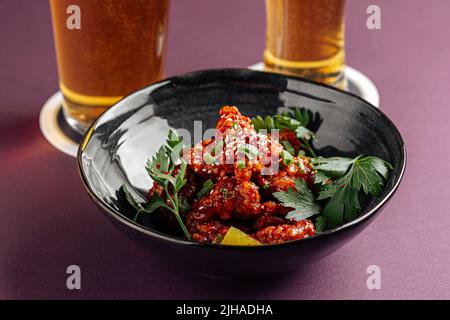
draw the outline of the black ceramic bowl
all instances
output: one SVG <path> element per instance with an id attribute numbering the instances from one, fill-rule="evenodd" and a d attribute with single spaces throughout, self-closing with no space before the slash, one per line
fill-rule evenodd
<path id="1" fill-rule="evenodd" d="M 338 249 L 362 231 L 379 213 L 397 189 L 405 169 L 406 161 L 405 146 L 397 129 L 383 113 L 365 101 L 351 94 L 329 87 L 309 82 L 298 78 L 243 69 L 221 69 L 189 73 L 164 80 L 130 95 L 105 112 L 91 127 L 81 144 L 78 155 L 78 163 L 82 181 L 90 196 L 112 222 L 126 235 L 149 249 L 160 254 L 162 259 L 183 269 L 191 269 L 205 274 L 225 276 L 246 276 L 276 273 L 298 268 L 303 264 L 314 262 Z M 133 221 L 131 211 L 122 198 L 119 188 L 125 183 L 137 199 L 143 200 L 152 183 L 145 170 L 145 163 L 165 140 L 169 128 L 193 130 L 195 120 L 203 120 L 203 129 L 215 127 L 220 106 L 227 105 L 237 105 L 242 113 L 249 116 L 260 115 L 273 115 L 290 106 L 301 106 L 320 114 L 323 121 L 318 129 L 315 147 L 319 154 L 326 156 L 334 155 L 353 156 L 361 153 L 380 157 L 390 162 L 394 168 L 380 198 L 365 200 L 363 212 L 357 219 L 312 238 L 275 245 L 252 247 L 225 246 L 196 243 L 184 240 L 169 229 L 162 228 L 155 217 L 141 219 L 139 225 Z"/>

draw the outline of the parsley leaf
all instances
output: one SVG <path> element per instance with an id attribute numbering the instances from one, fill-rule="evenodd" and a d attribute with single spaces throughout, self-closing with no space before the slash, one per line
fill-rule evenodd
<path id="1" fill-rule="evenodd" d="M 259 152 L 258 148 L 250 144 L 242 144 L 238 147 L 238 151 L 242 153 L 250 160 L 252 160 L 257 157 Z"/>
<path id="2" fill-rule="evenodd" d="M 209 179 L 205 181 L 202 188 L 197 194 L 197 198 L 199 199 L 203 197 L 211 191 L 214 185 L 213 181 L 210 179 Z"/>
<path id="3" fill-rule="evenodd" d="M 120 189 L 128 203 L 135 209 L 136 213 L 134 217 L 134 221 L 137 221 L 139 214 L 144 213 L 151 213 L 157 209 L 161 207 L 169 208 L 167 206 L 158 194 L 155 193 L 152 197 L 148 203 L 143 206 L 135 200 L 131 193 L 125 185 L 123 185 Z"/>
<path id="4" fill-rule="evenodd" d="M 281 115 L 275 115 L 274 118 L 275 127 L 278 129 L 285 129 L 290 130 L 295 132 L 298 139 L 305 140 L 310 140 L 314 138 L 314 133 L 303 125 L 301 122 L 287 116 Z"/>
<path id="5" fill-rule="evenodd" d="M 311 156 L 316 157 L 315 153 L 310 144 L 310 141 L 314 139 L 315 133 L 306 127 L 310 122 L 312 113 L 309 110 L 297 108 L 291 108 L 290 112 L 284 112 L 273 117 L 267 116 L 263 118 L 259 116 L 252 118 L 251 122 L 257 131 L 266 130 L 269 134 L 272 129 L 295 131 L 297 139 L 303 142 L 303 144 L 305 151 L 309 152 Z M 281 140 L 281 144 L 285 145 L 287 151 L 294 155 L 294 151 L 293 148 L 286 147 L 285 143 Z"/>
<path id="6" fill-rule="evenodd" d="M 292 155 L 288 151 L 284 150 L 281 153 L 282 162 L 287 166 L 293 163 L 294 163 L 294 159 Z"/>
<path id="7" fill-rule="evenodd" d="M 315 221 L 315 226 L 316 232 L 323 232 L 324 228 L 325 230 L 326 221 L 325 217 L 322 216 L 318 216 Z"/>
<path id="8" fill-rule="evenodd" d="M 319 157 L 311 159 L 313 166 L 318 170 L 324 174 L 333 177 L 339 177 L 345 174 L 350 166 L 354 163 L 354 159 L 342 157 L 333 157 L 327 158 Z"/>
<path id="9" fill-rule="evenodd" d="M 254 118 L 252 118 L 251 122 L 253 125 L 255 130 L 258 131 L 263 130 L 267 130 L 276 129 L 273 117 L 269 116 L 267 116 L 264 118 L 260 117 L 262 116 L 258 116 Z"/>
<path id="10" fill-rule="evenodd" d="M 357 158 L 353 166 L 353 173 L 351 181 L 350 180 L 351 187 L 359 191 L 359 190 L 363 189 L 366 194 L 371 194 L 378 197 L 381 193 L 384 183 L 384 179 L 387 179 L 389 175 L 389 171 L 394 168 L 387 162 L 379 158 L 372 156 Z"/>
<path id="11" fill-rule="evenodd" d="M 326 185 L 331 179 L 331 177 L 324 172 L 322 171 L 317 171 L 314 177 L 314 183 L 320 185 Z"/>
<path id="12" fill-rule="evenodd" d="M 181 217 L 180 213 L 189 210 L 190 206 L 186 199 L 179 196 L 178 193 L 184 186 L 187 182 L 186 175 L 187 163 L 180 157 L 183 147 L 182 138 L 178 136 L 175 131 L 169 130 L 168 138 L 166 144 L 160 147 L 157 153 L 147 163 L 146 170 L 155 183 L 163 187 L 163 193 L 165 197 L 164 200 L 160 194 L 154 193 L 150 200 L 143 207 L 136 202 L 128 191 L 124 185 L 122 188 L 127 200 L 136 210 L 135 221 L 141 213 L 151 213 L 159 208 L 163 208 L 173 213 L 185 235 L 188 239 L 192 239 Z"/>
<path id="13" fill-rule="evenodd" d="M 189 212 L 187 211 L 191 210 L 191 206 L 188 201 L 187 198 L 183 197 L 180 197 L 179 206 L 180 211 L 186 213 L 184 212 Z"/>
<path id="14" fill-rule="evenodd" d="M 281 114 L 284 116 L 293 118 L 299 122 L 305 127 L 309 125 L 311 120 L 312 114 L 313 113 L 309 110 L 302 108 L 290 107 L 290 111 L 284 112 Z"/>
<path id="15" fill-rule="evenodd" d="M 160 195 L 156 193 L 154 193 L 152 197 L 149 199 L 148 203 L 145 204 L 144 209 L 139 210 L 142 212 L 140 212 L 138 211 L 137 215 L 140 213 L 151 213 L 156 210 L 162 207 L 170 210 L 170 209 Z"/>
<path id="16" fill-rule="evenodd" d="M 285 140 L 282 140 L 280 141 L 281 143 L 284 147 L 284 149 L 292 155 L 296 154 L 295 153 L 295 150 L 291 143 L 289 141 Z"/>
<path id="17" fill-rule="evenodd" d="M 297 128 L 303 125 L 302 124 L 302 123 L 291 117 L 279 114 L 274 116 L 274 121 L 277 129 L 287 129 L 293 131 Z"/>
<path id="18" fill-rule="evenodd" d="M 361 155 L 353 159 L 336 157 L 330 158 L 320 158 L 312 159 L 312 163 L 322 176 L 332 175 L 335 179 L 332 183 L 323 185 L 319 193 L 318 200 L 322 200 L 329 199 L 323 210 L 323 215 L 326 219 L 326 223 L 328 228 L 336 227 L 345 221 L 349 221 L 357 217 L 361 211 L 361 206 L 359 202 L 359 193 L 362 189 L 366 195 L 380 196 L 385 181 L 388 177 L 390 172 L 393 168 L 389 163 L 377 157 Z M 319 180 L 324 178 L 317 178 Z"/>
<path id="19" fill-rule="evenodd" d="M 337 226 L 341 224 L 345 221 L 349 221 L 355 218 L 361 212 L 361 208 L 358 197 L 358 192 L 347 185 L 342 184 L 334 188 L 334 193 L 331 193 L 331 198 L 325 206 L 323 210 L 323 215 L 326 219 L 327 223 L 327 227 L 333 227 Z M 322 192 L 321 194 L 322 198 L 323 196 Z"/>
<path id="20" fill-rule="evenodd" d="M 294 219 L 299 221 L 320 213 L 320 208 L 315 202 L 314 195 L 303 180 L 299 179 L 295 179 L 294 184 L 296 189 L 290 188 L 286 191 L 281 191 L 273 193 L 274 197 L 280 201 L 282 205 L 289 208 L 294 208 L 286 216 L 287 219 Z"/>
<path id="21" fill-rule="evenodd" d="M 311 140 L 314 138 L 315 134 L 310 130 L 303 126 L 299 126 L 294 130 L 298 139 L 305 140 Z"/>

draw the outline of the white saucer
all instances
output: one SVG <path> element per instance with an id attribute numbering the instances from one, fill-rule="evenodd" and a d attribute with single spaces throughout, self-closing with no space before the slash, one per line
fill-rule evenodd
<path id="1" fill-rule="evenodd" d="M 63 97 L 61 92 L 56 92 L 45 103 L 41 110 L 39 120 L 40 128 L 44 136 L 49 143 L 57 149 L 66 154 L 73 157 L 76 157 L 79 143 L 82 137 L 77 133 L 66 123 L 62 114 L 62 103 Z"/>
<path id="2" fill-rule="evenodd" d="M 373 105 L 379 109 L 380 99 L 379 94 L 377 89 L 373 82 L 365 75 L 361 72 L 347 65 L 345 72 L 347 78 L 348 84 L 348 91 L 355 94 L 359 96 Z M 261 71 L 263 70 L 264 66 L 262 62 L 249 66 L 250 69 Z"/>
<path id="3" fill-rule="evenodd" d="M 44 105 L 40 113 L 40 128 L 47 141 L 57 149 L 70 156 L 76 157 L 79 143 L 83 137 L 76 132 L 66 123 L 62 114 L 62 101 L 63 97 L 61 92 L 57 92 L 49 98 Z M 349 91 L 361 97 L 378 108 L 380 100 L 378 91 L 375 85 L 369 78 L 359 71 L 351 67 L 347 66 L 345 71 L 348 82 Z M 248 67 L 254 70 L 263 70 L 263 63 L 261 62 Z"/>

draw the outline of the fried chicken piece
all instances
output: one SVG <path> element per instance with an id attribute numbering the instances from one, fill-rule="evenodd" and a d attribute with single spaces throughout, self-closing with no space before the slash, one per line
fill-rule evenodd
<path id="1" fill-rule="evenodd" d="M 186 223 L 193 240 L 198 242 L 205 243 L 218 243 L 225 235 L 230 227 L 222 225 L 218 220 L 212 220 L 208 214 L 202 213 L 198 213 L 192 212 L 187 217 Z"/>
<path id="2" fill-rule="evenodd" d="M 233 178 L 224 177 L 226 178 L 221 179 L 215 184 L 210 193 L 195 202 L 192 207 L 192 212 L 205 213 L 209 215 L 211 219 L 218 217 L 223 220 L 227 220 L 231 218 L 233 213 L 235 210 L 235 203 L 236 193 L 235 195 L 236 180 Z"/>
<path id="3" fill-rule="evenodd" d="M 265 244 L 272 244 L 295 240 L 300 240 L 306 238 L 315 234 L 315 228 L 313 223 L 309 220 L 302 220 L 297 222 L 293 222 L 290 224 L 285 224 L 274 226 L 269 226 L 258 231 L 252 235 L 255 239 Z"/>
<path id="4" fill-rule="evenodd" d="M 287 208 L 280 204 L 273 201 L 267 201 L 263 203 L 262 204 L 261 209 L 262 209 L 264 213 L 272 215 L 276 215 L 276 214 L 284 216 L 292 209 L 288 208 Z"/>
<path id="5" fill-rule="evenodd" d="M 268 226 L 274 226 L 282 224 L 289 224 L 289 220 L 285 219 L 284 216 L 292 209 L 287 208 L 280 204 L 272 201 L 269 201 L 262 203 L 261 207 L 262 215 L 254 222 L 253 229 L 260 230 Z"/>
<path id="6" fill-rule="evenodd" d="M 265 228 L 269 226 L 275 226 L 289 223 L 290 222 L 286 219 L 274 215 L 266 214 L 266 213 L 262 215 L 255 221 L 253 228 L 257 230 L 260 230 Z"/>
<path id="7" fill-rule="evenodd" d="M 217 217 L 224 221 L 232 218 L 247 219 L 256 219 L 261 213 L 260 195 L 259 194 L 257 185 L 249 181 L 238 182 L 234 177 L 226 177 L 217 181 L 213 188 L 208 195 L 206 195 L 194 203 L 192 208 L 192 212 L 207 213 L 211 216 L 211 219 Z"/>
<path id="8" fill-rule="evenodd" d="M 283 230 L 287 235 L 282 235 L 279 230 L 274 230 L 274 237 L 286 238 L 296 230 L 296 226 L 292 224 L 289 220 L 283 218 L 290 209 L 272 201 L 265 202 L 260 205 L 260 197 L 257 186 L 251 182 L 247 181 L 238 184 L 234 178 L 226 178 L 218 182 L 208 195 L 197 201 L 193 206 L 192 212 L 187 215 L 187 226 L 194 239 L 199 239 L 207 242 L 217 238 L 219 234 L 223 236 L 228 229 L 228 225 L 233 225 L 247 233 L 251 233 L 252 230 L 260 230 L 256 233 L 260 237 L 269 237 L 271 232 L 267 227 L 282 225 Z"/>
<path id="9" fill-rule="evenodd" d="M 289 175 L 285 172 L 280 172 L 274 176 L 270 184 L 269 185 L 269 189 L 272 193 L 278 191 L 286 191 L 290 188 L 294 188 L 294 181 L 295 177 Z"/>
<path id="10" fill-rule="evenodd" d="M 272 140 L 271 135 L 260 134 L 255 131 L 250 119 L 242 115 L 236 107 L 224 106 L 220 111 L 220 118 L 216 127 L 216 137 L 197 143 L 194 147 L 184 150 L 183 158 L 188 164 L 186 174 L 187 183 L 179 192 L 179 196 L 187 200 L 192 206 L 191 212 L 181 214 L 186 222 L 186 226 L 194 241 L 208 243 L 219 243 L 230 227 L 234 226 L 251 235 L 262 243 L 274 243 L 305 238 L 315 233 L 314 225 L 308 220 L 297 222 L 284 218 L 291 209 L 273 201 L 261 202 L 261 195 L 274 200 L 272 193 L 278 191 L 285 191 L 289 188 L 295 188 L 294 182 L 298 177 L 313 186 L 314 172 L 306 157 L 295 157 L 292 164 L 284 165 L 278 154 L 285 148 L 276 140 Z M 288 141 L 297 151 L 300 147 L 300 142 L 292 131 L 281 131 L 280 139 Z M 207 179 L 211 179 L 214 184 L 210 192 L 199 199 L 195 197 Z M 156 193 L 166 198 L 162 187 L 155 183 L 148 194 L 149 198 Z"/>
<path id="11" fill-rule="evenodd" d="M 206 243 L 211 243 L 218 242 L 221 236 L 223 237 L 228 230 L 228 227 L 223 225 L 221 221 L 225 221 L 231 218 L 233 212 L 235 207 L 234 198 L 234 190 L 235 184 L 233 179 L 226 178 L 219 181 L 213 188 L 208 195 L 206 195 L 194 203 L 191 211 L 187 216 L 186 221 L 186 225 L 194 241 Z"/>
<path id="12" fill-rule="evenodd" d="M 223 231 L 229 229 L 222 224 L 232 219 L 249 220 L 257 219 L 261 212 L 260 196 L 256 185 L 249 181 L 239 182 L 234 178 L 230 177 L 226 177 L 217 181 L 210 193 L 195 202 L 192 207 L 192 211 L 187 216 L 186 226 L 195 239 L 199 239 L 203 242 L 206 239 L 215 239 L 220 232 L 221 236 Z"/>
<path id="13" fill-rule="evenodd" d="M 242 115 L 239 111 L 237 107 L 233 106 L 224 106 L 219 110 L 220 117 L 215 128 L 222 133 L 225 133 L 227 130 L 240 128 L 242 129 L 246 128 L 249 129 L 254 130 L 250 118 Z"/>
<path id="14" fill-rule="evenodd" d="M 314 170 L 311 166 L 307 158 L 299 157 L 295 157 L 293 163 L 287 166 L 281 164 L 278 172 L 272 175 L 256 175 L 255 178 L 258 184 L 263 190 L 267 190 L 266 193 L 268 195 L 278 191 L 286 191 L 290 188 L 294 188 L 294 179 L 300 178 L 304 181 L 311 187 L 314 183 Z"/>
<path id="15" fill-rule="evenodd" d="M 215 151 L 216 143 L 214 140 L 205 140 L 198 143 L 193 147 L 183 152 L 183 158 L 187 163 L 189 168 L 197 175 L 203 178 L 215 181 L 221 177 L 233 175 L 233 166 L 226 163 L 223 157 L 223 147 Z M 213 154 L 214 159 L 209 158 L 209 162 L 205 160 L 205 154 Z M 210 152 L 214 148 L 215 152 Z"/>
<path id="16" fill-rule="evenodd" d="M 285 172 L 290 176 L 298 178 L 302 178 L 308 185 L 312 186 L 314 183 L 315 172 L 310 163 L 310 162 L 309 158 L 299 156 L 294 158 L 294 162 L 284 168 Z"/>
<path id="17" fill-rule="evenodd" d="M 261 211 L 260 196 L 257 185 L 250 181 L 244 181 L 237 184 L 235 188 L 236 194 L 235 213 L 235 217 L 243 219 L 255 219 L 260 215 Z"/>
<path id="18" fill-rule="evenodd" d="M 216 131 L 216 136 L 214 139 L 204 140 L 198 143 L 187 152 L 184 153 L 183 157 L 192 171 L 204 178 L 210 178 L 215 181 L 222 177 L 229 176 L 234 176 L 239 181 L 249 181 L 254 175 L 262 172 L 264 168 L 271 164 L 271 161 L 279 161 L 279 153 L 283 150 L 283 146 L 266 135 L 257 133 L 254 129 L 250 119 L 240 113 L 236 107 L 224 106 L 220 111 L 220 118 L 217 124 Z"/>

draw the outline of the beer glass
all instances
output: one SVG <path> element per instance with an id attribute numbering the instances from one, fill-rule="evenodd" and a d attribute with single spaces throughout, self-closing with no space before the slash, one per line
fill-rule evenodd
<path id="1" fill-rule="evenodd" d="M 85 132 L 91 123 L 105 110 L 126 95 L 164 77 L 166 52 L 169 0 L 50 0 L 59 77 L 59 87 L 64 97 L 63 106 L 64 115 L 68 123 L 79 132 Z"/>
<path id="2" fill-rule="evenodd" d="M 264 56 L 265 70 L 295 75 L 310 79 L 314 81 L 336 86 L 343 89 L 346 85 L 344 74 L 345 61 L 344 38 L 344 10 L 345 0 L 266 0 L 266 45 Z"/>

